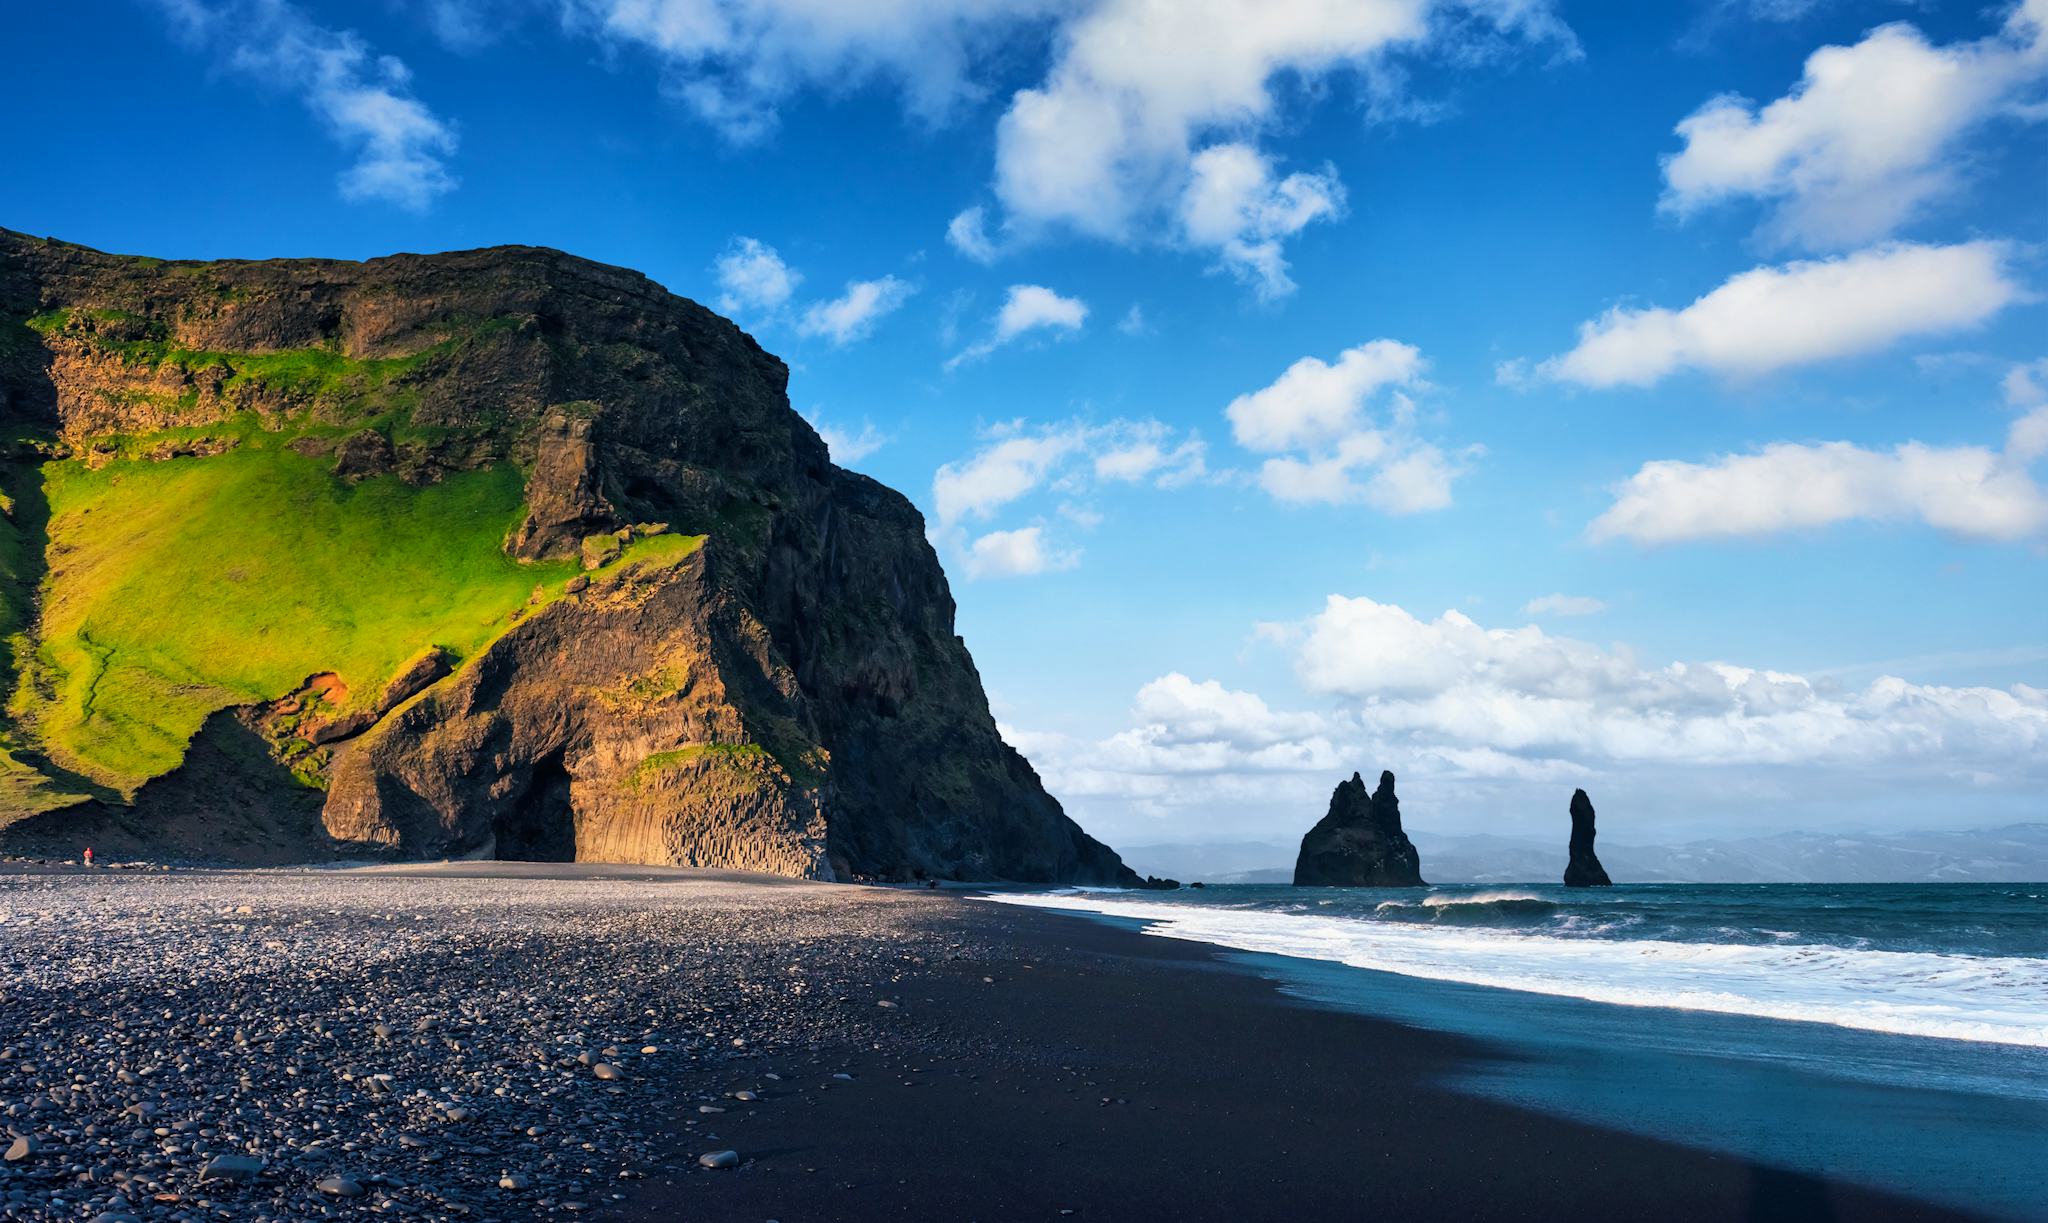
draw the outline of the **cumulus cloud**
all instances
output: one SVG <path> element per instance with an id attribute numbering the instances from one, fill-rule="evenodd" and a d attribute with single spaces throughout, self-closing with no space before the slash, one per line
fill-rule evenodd
<path id="1" fill-rule="evenodd" d="M 1453 610 L 1425 620 L 1394 604 L 1332 594 L 1321 609 L 1284 633 L 1294 670 L 1320 708 L 1288 711 L 1254 693 L 1173 671 L 1140 688 L 1126 728 L 1097 740 L 1004 728 L 1006 737 L 1029 754 L 1052 790 L 1095 823 L 1130 825 L 1130 812 L 1179 820 L 1169 837 L 1298 835 L 1339 775 L 1385 767 L 1398 772 L 1412 827 L 1442 827 L 1451 810 L 1493 827 L 1514 811 L 1542 811 L 1558 819 L 1570 785 L 1621 786 L 1649 800 L 1637 818 L 1691 811 L 1704 784 L 1723 794 L 1750 792 L 1798 805 L 1797 796 L 1895 795 L 1915 788 L 2037 790 L 2048 775 L 2048 691 L 2030 687 L 1949 687 L 1884 676 L 1862 686 L 1729 663 L 1644 664 L 1630 651 L 1547 634 L 1537 627 L 1490 629 Z"/>
<path id="2" fill-rule="evenodd" d="M 1539 628 L 1487 629 L 1454 610 L 1427 622 L 1394 605 L 1334 595 L 1308 624 L 1295 658 L 1297 673 L 1309 689 L 1350 701 L 1369 725 L 1388 734 L 1415 735 L 1522 755 L 1556 756 L 1592 766 L 1617 763 L 1858 765 L 1919 759 L 1945 772 L 1968 762 L 1989 762 L 2004 772 L 2048 744 L 2048 693 L 2019 684 L 2010 689 L 1928 687 L 1885 676 L 1861 690 L 1838 690 L 1797 675 L 1720 663 L 1644 666 L 1630 653 L 1546 634 Z"/>
<path id="3" fill-rule="evenodd" d="M 2048 455 L 2048 357 L 2012 367 L 2001 383 L 2008 404 L 2026 413 L 2011 424 L 2006 447 L 2008 459 L 2029 463 Z"/>
<path id="4" fill-rule="evenodd" d="M 2013 11 L 2000 32 L 1985 39 L 1935 46 L 1909 23 L 1879 26 L 1853 46 L 1826 46 L 1812 54 L 1792 92 L 1760 108 L 1741 96 L 1716 97 L 1677 125 L 1684 148 L 1664 160 L 1663 209 L 1683 217 L 1735 197 L 1767 201 L 1772 209 L 1765 234 L 1776 243 L 1826 249 L 1849 246 L 1888 236 L 1957 185 L 1964 137 L 1993 117 L 2009 112 L 2048 72 L 2048 4 L 2033 0 Z"/>
<path id="5" fill-rule="evenodd" d="M 1193 483 L 1207 476 L 1205 443 L 1194 435 L 1178 436 L 1168 427 L 1156 421 L 1137 422 L 1105 439 L 1094 453 L 1092 464 L 1095 477 L 1106 482 L 1137 483 L 1149 480 L 1163 488 L 1174 488 Z"/>
<path id="6" fill-rule="evenodd" d="M 1236 440 L 1248 449 L 1268 452 L 1308 448 L 1337 440 L 1353 432 L 1369 398 L 1385 387 L 1418 385 L 1427 365 L 1417 347 L 1383 337 L 1344 351 L 1334 365 L 1312 356 L 1295 361 L 1272 385 L 1236 398 L 1224 410 Z"/>
<path id="7" fill-rule="evenodd" d="M 860 4 L 815 0 L 562 0 L 565 24 L 614 46 L 636 48 L 653 55 L 665 71 L 665 90 L 734 143 L 756 142 L 777 129 L 780 106 L 801 88 L 816 87 L 838 93 L 873 81 L 898 88 L 910 113 L 928 124 L 943 121 L 962 104 L 984 94 L 973 68 L 1007 33 L 1070 8 L 1069 0 L 866 0 Z"/>
<path id="8" fill-rule="evenodd" d="M 990 431 L 980 447 L 967 458 L 941 466 L 935 474 L 932 493 L 934 542 L 966 563 L 970 576 L 1039 572 L 1078 564 L 1079 550 L 1059 545 L 1042 523 L 1025 528 L 992 532 L 969 542 L 968 523 L 987 522 L 1033 495 L 1052 494 L 1061 499 L 1057 513 L 1072 528 L 1093 529 L 1102 515 L 1073 499 L 1119 487 L 1180 488 L 1209 476 L 1203 440 L 1154 420 L 1117 420 L 1104 424 L 1070 421 L 1036 427 L 1013 421 Z M 1039 570 L 1019 567 L 1033 554 L 1049 561 Z"/>
<path id="9" fill-rule="evenodd" d="M 1077 551 L 1056 549 L 1049 544 L 1041 526 L 1031 526 L 1018 529 L 988 532 L 973 540 L 966 550 L 965 563 L 968 575 L 972 578 L 1031 576 L 1072 567 L 1079 562 Z"/>
<path id="10" fill-rule="evenodd" d="M 1624 539 L 1650 545 L 1702 539 L 1756 536 L 1858 520 L 1916 521 L 1962 537 L 2012 541 L 2048 532 L 2048 496 L 2025 465 L 2041 456 L 2040 442 L 2048 436 L 2048 409 L 2041 409 L 2016 423 L 2006 453 L 1979 446 L 1935 447 L 1911 441 L 1884 452 L 1842 442 L 1772 444 L 1755 453 L 1723 456 L 1698 464 L 1672 460 L 1652 461 L 1614 489 L 1615 502 L 1588 527 L 1594 540 Z"/>
<path id="11" fill-rule="evenodd" d="M 812 305 L 805 311 L 798 328 L 802 334 L 822 337 L 842 346 L 867 337 L 880 319 L 900 308 L 916 290 L 912 285 L 893 276 L 884 276 L 876 280 L 850 281 L 841 297 Z"/>
<path id="12" fill-rule="evenodd" d="M 801 274 L 787 265 L 775 249 L 751 237 L 741 237 L 734 240 L 713 265 L 720 291 L 719 308 L 728 314 L 770 312 L 786 305 L 802 278 Z"/>
<path id="13" fill-rule="evenodd" d="M 1084 490 L 1090 483 L 1149 483 L 1158 488 L 1176 488 L 1206 476 L 1206 446 L 1197 435 L 1179 433 L 1159 421 L 1118 421 L 1102 424 L 1070 421 L 1034 428 L 1015 421 L 994 429 L 981 447 L 966 459 L 940 466 L 933 480 L 933 505 L 942 531 L 970 518 L 986 520 L 998 510 L 1034 492 L 1053 486 L 1068 492 Z"/>
<path id="14" fill-rule="evenodd" d="M 1555 593 L 1531 599 L 1520 608 L 1523 615 L 1585 616 L 1599 613 L 1607 609 L 1608 604 L 1596 598 Z"/>
<path id="15" fill-rule="evenodd" d="M 1260 487 L 1282 502 L 1333 504 L 1362 501 L 1389 513 L 1406 514 L 1443 508 L 1451 504 L 1451 486 L 1460 468 L 1436 446 L 1414 436 L 1414 401 L 1394 387 L 1421 389 L 1426 363 L 1417 348 L 1391 339 L 1377 339 L 1344 351 L 1334 365 L 1314 356 L 1299 359 L 1268 387 L 1236 397 L 1224 410 L 1236 441 L 1250 451 L 1279 455 L 1264 461 L 1258 474 Z M 1382 426 L 1368 418 L 1368 403 L 1382 391 L 1388 391 L 1388 419 Z"/>
<path id="16" fill-rule="evenodd" d="M 1066 297 L 1044 286 L 1024 284 L 1011 286 L 986 338 L 959 353 L 945 364 L 949 370 L 963 363 L 979 359 L 1020 337 L 1036 331 L 1073 333 L 1081 329 L 1089 312 L 1086 304 L 1078 298 Z"/>
<path id="17" fill-rule="evenodd" d="M 182 40 L 219 56 L 229 68 L 276 90 L 295 92 L 341 144 L 353 150 L 357 160 L 339 176 L 340 191 L 346 199 L 380 201 L 418 212 L 458 185 L 444 162 L 457 149 L 456 129 L 413 95 L 411 71 L 396 57 L 376 54 L 356 33 L 326 28 L 286 0 L 158 0 Z"/>
<path id="18" fill-rule="evenodd" d="M 1341 72 L 1360 79 L 1375 104 L 1395 76 L 1385 61 L 1393 52 L 1467 51 L 1480 41 L 1513 38 L 1575 50 L 1568 32 L 1541 0 L 1371 0 L 1357 4 L 1319 0 L 1213 0 L 1165 5 L 1148 0 L 1099 0 L 1059 27 L 1054 62 L 1042 85 L 1017 92 L 999 125 L 995 193 L 1011 217 L 1024 226 L 1060 226 L 1122 242 L 1166 231 L 1169 240 L 1216 254 L 1222 265 L 1269 298 L 1291 290 L 1280 243 L 1309 223 L 1341 212 L 1343 189 L 1328 171 L 1280 174 L 1248 138 L 1278 117 L 1277 80 L 1318 82 Z"/>
<path id="19" fill-rule="evenodd" d="M 985 212 L 981 206 L 975 206 L 960 212 L 949 223 L 946 233 L 948 244 L 963 256 L 975 262 L 985 264 L 993 262 L 999 253 L 995 244 L 988 234 Z"/>
<path id="20" fill-rule="evenodd" d="M 1330 168 L 1316 173 L 1296 172 L 1276 181 L 1270 159 L 1248 144 L 1232 143 L 1209 147 L 1192 158 L 1189 181 L 1179 204 L 1179 223 L 1192 244 L 1217 251 L 1221 266 L 1252 287 L 1259 298 L 1270 301 L 1291 294 L 1295 289 L 1280 244 L 1315 220 L 1342 215 L 1346 192 Z"/>
<path id="21" fill-rule="evenodd" d="M 1021 48 L 1050 50 L 1040 81 L 1011 95 L 997 126 L 992 198 L 1000 219 L 970 207 L 949 225 L 949 242 L 967 258 L 987 262 L 999 251 L 990 229 L 1019 241 L 1053 230 L 1195 250 L 1269 299 L 1292 291 L 1283 244 L 1306 226 L 1342 213 L 1344 190 L 1328 168 L 1283 170 L 1257 142 L 1261 132 L 1284 120 L 1282 97 L 1321 97 L 1327 82 L 1353 82 L 1370 119 L 1428 110 L 1403 103 L 1401 57 L 1437 57 L 1468 66 L 1495 61 L 1510 49 L 1538 45 L 1567 58 L 1578 51 L 1548 0 L 1202 0 L 1180 5 L 1140 0 L 558 0 L 565 28 L 618 53 L 647 55 L 660 67 L 664 92 L 735 144 L 761 141 L 777 130 L 783 106 L 804 89 L 835 96 L 876 85 L 894 91 L 916 122 L 944 124 L 987 95 L 995 70 L 1012 66 Z M 466 0 L 433 0 L 463 10 L 470 31 L 481 25 Z"/>
<path id="22" fill-rule="evenodd" d="M 2001 242 L 1983 240 L 1951 245 L 1889 244 L 1835 258 L 1760 267 L 1742 273 L 1682 309 L 1617 307 L 1581 325 L 1577 347 L 1538 366 L 1537 376 L 1589 387 L 1648 386 L 1683 368 L 1699 369 L 1730 378 L 1756 377 L 1789 367 L 1878 351 L 1905 337 L 1953 332 L 1977 325 L 2029 295 L 2009 274 L 2010 248 Z"/>
<path id="23" fill-rule="evenodd" d="M 1062 426 L 1028 434 L 1014 428 L 1001 433 L 969 459 L 940 466 L 933 479 L 933 502 L 942 529 L 968 517 L 985 518 L 996 510 L 1041 487 L 1057 464 L 1083 447 L 1086 431 L 1078 426 Z"/>

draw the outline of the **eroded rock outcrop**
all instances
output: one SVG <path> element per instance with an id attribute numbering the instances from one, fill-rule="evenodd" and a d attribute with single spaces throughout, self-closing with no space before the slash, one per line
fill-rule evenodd
<path id="1" fill-rule="evenodd" d="M 1569 809 L 1572 825 L 1569 843 L 1569 862 L 1562 880 L 1569 887 L 1610 886 L 1611 881 L 1595 854 L 1595 811 L 1585 791 L 1577 788 L 1573 795 Z"/>
<path id="2" fill-rule="evenodd" d="M 1383 771 L 1377 789 L 1369 794 L 1359 773 L 1335 788 L 1328 813 L 1303 837 L 1293 880 L 1294 886 L 1360 886 L 1393 887 L 1426 886 L 1419 872 L 1419 854 L 1402 829 L 1393 773 Z"/>
<path id="3" fill-rule="evenodd" d="M 900 494 L 831 464 L 823 441 L 787 404 L 785 366 L 729 322 L 632 272 L 524 246 L 390 259 L 185 262 L 121 257 L 0 230 L 0 409 L 26 441 L 0 462 L 8 499 L 0 531 L 22 542 L 0 615 L 42 649 L 33 676 L 0 671 L 21 712 L 0 733 L 0 841 L 53 849 L 110 826 L 147 843 L 154 808 L 175 796 L 180 830 L 204 826 L 206 794 L 256 792 L 232 779 L 258 741 L 265 786 L 296 778 L 340 848 L 414 857 L 473 854 L 739 866 L 812 876 L 1139 883 L 1110 849 L 1081 832 L 996 729 L 921 516 Z M 419 581 L 516 567 L 510 598 L 449 620 L 436 598 L 388 598 L 301 605 L 244 575 L 232 554 L 192 594 L 152 609 L 164 624 L 248 616 L 265 664 L 225 668 L 205 633 L 157 658 L 107 644 L 75 545 L 52 538 L 128 511 L 49 504 L 50 473 L 74 465 L 120 479 L 64 487 L 116 501 L 163 464 L 231 464 L 236 494 L 253 498 L 252 520 L 273 521 L 260 473 L 273 463 L 357 539 L 390 540 L 385 520 L 471 540 L 479 514 L 506 515 L 481 554 L 428 552 Z M 316 644 L 342 634 L 268 632 L 273 604 L 301 627 L 349 616 L 354 662 L 321 656 Z M 153 560 L 134 550 L 90 559 L 102 584 Z M 239 727 L 236 752 L 215 751 L 198 701 Z M 397 636 L 374 650 L 360 646 L 372 602 Z M 130 698 L 128 721 L 110 729 L 93 720 L 112 696 Z M 320 555 L 317 537 L 304 563 L 347 578 L 350 557 Z"/>

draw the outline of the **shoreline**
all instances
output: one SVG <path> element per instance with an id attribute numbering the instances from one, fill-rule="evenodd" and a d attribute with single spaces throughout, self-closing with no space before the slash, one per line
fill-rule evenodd
<path id="1" fill-rule="evenodd" d="M 0 1167 L 0 1219 L 305 1219 L 375 1210 L 432 1219 L 1192 1219 L 1437 1218 L 1914 1219 L 1975 1217 L 1916 1199 L 1585 1122 L 1459 1089 L 1456 1079 L 1502 1054 L 1485 1040 L 1306 1002 L 1222 948 L 1148 936 L 1097 919 L 998 905 L 955 890 L 827 885 L 723 872 L 510 862 L 357 869 L 0 874 L 0 1030 L 0 1107 L 41 1149 Z M 262 1170 L 243 1182 L 203 1179 L 202 1168 L 223 1153 L 259 1157 Z M 735 1150 L 738 1168 L 705 1170 L 699 1155 Z"/>
<path id="2" fill-rule="evenodd" d="M 913 1218 L 1306 1219 L 1378 1215 L 1406 1219 L 1961 1219 L 1987 1216 L 1469 1094 L 1446 1084 L 1472 1065 L 1500 1056 L 1475 1038 L 1380 1019 L 1291 996 L 1240 953 L 1205 944 L 1152 937 L 1113 919 L 963 901 L 940 920 L 964 932 L 995 928 L 996 961 L 944 963 L 909 989 L 892 1016 L 929 1029 L 916 1045 L 842 1050 L 854 1082 L 796 1075 L 770 1082 L 759 1112 L 718 1132 L 722 1141 L 758 1132 L 761 1148 L 739 1172 L 652 1177 L 629 1196 L 623 1217 L 653 1223 L 693 1204 L 717 1218 L 799 1221 Z M 965 1038 L 980 1050 L 967 1058 L 945 1053 Z"/>

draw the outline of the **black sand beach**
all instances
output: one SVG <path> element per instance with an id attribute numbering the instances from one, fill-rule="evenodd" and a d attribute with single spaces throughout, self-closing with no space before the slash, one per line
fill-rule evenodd
<path id="1" fill-rule="evenodd" d="M 720 1126 L 720 1138 L 747 1149 L 750 1164 L 736 1171 L 649 1178 L 629 1199 L 627 1217 L 803 1220 L 928 1219 L 1572 1219 L 1834 1220 L 1968 1218 L 1921 1202 L 1565 1120 L 1459 1093 L 1436 1082 L 1469 1059 L 1501 1056 L 1460 1038 L 1305 1005 L 1200 946 L 1158 939 L 1092 920 L 936 898 L 922 918 L 938 930 L 971 931 L 1005 949 L 996 961 L 944 961 L 890 992 L 904 1038 L 880 1048 L 843 1050 L 852 1083 L 812 1073 L 769 1084 L 761 1111 Z"/>
<path id="2" fill-rule="evenodd" d="M 915 1219 L 1921 1219 L 1956 1216 L 1925 1204 L 1484 1100 L 1441 1085 L 1450 1074 L 1503 1053 L 1469 1039 L 1301 1004 L 1252 971 L 1203 949 L 1083 918 L 998 906 L 955 892 L 808 885 L 726 872 L 487 863 L 350 871 L 0 872 L 0 1109 L 22 1155 L 0 1165 L 0 1219 L 296 1220 L 377 1214 L 424 1219 L 828 1220 Z M 702 1169 L 699 1156 L 732 1150 L 738 1167 Z"/>

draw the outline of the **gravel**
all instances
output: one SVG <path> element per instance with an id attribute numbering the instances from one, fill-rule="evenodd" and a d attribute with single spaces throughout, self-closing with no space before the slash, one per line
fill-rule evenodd
<path id="1" fill-rule="evenodd" d="M 739 1154 L 698 1144 L 735 1118 L 772 1130 L 776 1101 L 733 1089 L 735 1076 L 757 1088 L 791 1070 L 824 1076 L 832 1050 L 907 1048 L 929 1037 L 877 1012 L 876 995 L 901 991 L 936 948 L 912 893 L 637 875 L 552 877 L 546 868 L 508 877 L 389 867 L 377 870 L 194 871 L 0 875 L 0 1124 L 13 1139 L 0 1166 L 0 1219 L 298 1220 L 386 1213 L 400 1218 L 497 1220 L 603 1213 L 629 1183 L 658 1170 L 741 1167 Z M 749 1106 L 727 1118 L 684 1105 L 729 1096 Z"/>

